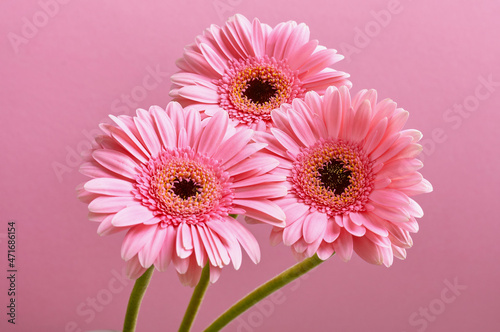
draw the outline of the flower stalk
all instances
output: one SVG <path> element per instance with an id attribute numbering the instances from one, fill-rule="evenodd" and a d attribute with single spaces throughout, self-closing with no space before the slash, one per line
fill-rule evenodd
<path id="1" fill-rule="evenodd" d="M 237 317 L 263 299 L 311 270 L 323 262 L 316 254 L 315 255 L 300 262 L 291 267 L 272 279 L 257 288 L 235 304 L 215 320 L 204 332 L 212 332 L 219 331 Z"/>
<path id="2" fill-rule="evenodd" d="M 127 310 L 124 323 L 123 332 L 134 332 L 136 327 L 138 315 L 141 303 L 150 281 L 154 270 L 154 266 L 151 266 L 141 277 L 136 280 L 135 284 L 129 299 Z"/>
<path id="3" fill-rule="evenodd" d="M 198 283 L 193 292 L 191 299 L 187 308 L 179 329 L 179 332 L 189 332 L 193 323 L 202 301 L 207 288 L 208 288 L 210 277 L 210 270 L 208 262 L 203 269 L 200 279 Z"/>

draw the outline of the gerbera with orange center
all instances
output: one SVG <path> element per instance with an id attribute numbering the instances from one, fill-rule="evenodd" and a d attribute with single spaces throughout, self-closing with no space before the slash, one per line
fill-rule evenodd
<path id="1" fill-rule="evenodd" d="M 274 29 L 256 19 L 251 22 L 242 15 L 235 15 L 222 27 L 213 25 L 200 36 L 196 37 L 196 44 L 186 46 L 183 57 L 177 61 L 180 72 L 172 76 L 173 85 L 170 95 L 184 105 L 189 105 L 203 111 L 210 117 L 221 109 L 226 110 L 235 123 L 263 130 L 271 125 L 271 111 L 278 108 L 285 103 L 291 103 L 294 98 L 303 98 L 306 91 L 324 92 L 328 86 L 350 85 L 347 74 L 335 70 L 329 67 L 342 59 L 342 55 L 337 54 L 335 50 L 319 46 L 317 40 L 309 40 L 309 28 L 304 24 L 298 24 L 292 21 L 278 24 Z"/>
<path id="2" fill-rule="evenodd" d="M 79 188 L 81 198 L 89 203 L 90 219 L 100 222 L 98 233 L 107 234 L 122 230 L 127 231 L 122 247 L 122 258 L 127 261 L 128 275 L 132 278 L 137 278 L 153 264 L 158 270 L 164 270 L 172 262 L 182 282 L 188 285 L 195 285 L 199 280 L 202 268 L 208 263 L 212 282 L 217 280 L 221 268 L 232 262 L 235 268 L 239 268 L 242 258 L 240 245 L 256 264 L 260 258 L 259 246 L 250 232 L 230 215 L 244 213 L 261 222 L 280 227 L 284 226 L 284 214 L 280 207 L 269 200 L 286 195 L 285 177 L 274 172 L 279 162 L 259 151 L 266 145 L 252 142 L 253 130 L 244 128 L 237 130 L 230 125 L 227 113 L 222 111 L 202 123 L 199 111 L 191 109 L 185 110 L 176 102 L 168 104 L 166 111 L 158 107 L 137 111 L 137 116 L 111 116 L 114 125 L 102 124 L 104 135 L 97 138 L 95 147 L 81 169 L 82 173 L 93 178 Z"/>
<path id="3" fill-rule="evenodd" d="M 307 93 L 304 100 L 294 100 L 291 105 L 284 105 L 272 114 L 274 127 L 270 133 L 257 132 L 257 140 L 268 143 L 267 151 L 281 160 L 280 167 L 282 174 L 287 176 L 289 191 L 288 196 L 275 200 L 284 210 L 287 217 L 285 229 L 274 228 L 271 237 L 273 244 L 281 242 L 291 247 L 298 260 L 316 254 L 322 259 L 328 258 L 335 252 L 344 260 L 349 260 L 354 250 L 367 262 L 391 266 L 394 256 L 402 259 L 406 258 L 406 249 L 413 245 L 410 233 L 418 231 L 417 219 L 423 216 L 423 210 L 410 196 L 432 191 L 430 183 L 417 171 L 423 165 L 416 157 L 423 148 L 417 143 L 422 136 L 417 130 L 402 130 L 409 113 L 400 108 L 391 100 L 387 99 L 377 103 L 377 95 L 375 90 L 364 90 L 357 94 L 352 101 L 348 89 L 330 87 L 322 98 L 314 92 Z"/>

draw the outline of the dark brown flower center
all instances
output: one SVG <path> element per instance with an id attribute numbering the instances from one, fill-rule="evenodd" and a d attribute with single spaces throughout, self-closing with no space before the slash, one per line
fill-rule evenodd
<path id="1" fill-rule="evenodd" d="M 200 192 L 201 187 L 194 182 L 193 180 L 189 179 L 184 179 L 180 180 L 176 179 L 173 184 L 172 189 L 175 195 L 179 196 L 182 199 L 186 200 Z"/>
<path id="2" fill-rule="evenodd" d="M 352 172 L 344 167 L 346 166 L 342 162 L 335 159 L 331 159 L 331 160 L 323 165 L 318 171 L 319 175 L 319 179 L 324 187 L 329 190 L 335 193 L 335 195 L 341 195 L 351 183 L 351 176 Z"/>
<path id="3" fill-rule="evenodd" d="M 266 81 L 261 81 L 263 80 L 257 78 L 251 80 L 248 84 L 243 94 L 246 97 L 253 102 L 257 104 L 264 104 L 270 101 L 272 97 L 276 96 L 277 89 L 270 83 Z"/>

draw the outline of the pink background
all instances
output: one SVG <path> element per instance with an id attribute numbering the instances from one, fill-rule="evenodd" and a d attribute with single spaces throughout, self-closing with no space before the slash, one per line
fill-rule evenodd
<path id="1" fill-rule="evenodd" d="M 283 289 L 278 295 L 240 317 L 226 331 L 499 331 L 500 266 L 498 202 L 500 183 L 498 174 L 500 105 L 500 2 L 491 0 L 461 1 L 362 0 L 340 1 L 323 0 L 301 1 L 198 0 L 182 1 L 62 1 L 56 8 L 54 0 L 3 1 L 0 6 L 1 170 L 0 277 L 0 331 L 76 331 L 120 329 L 132 283 L 117 279 L 124 265 L 119 253 L 123 234 L 101 238 L 96 235 L 97 224 L 86 220 L 87 207 L 76 199 L 74 187 L 85 179 L 77 172 L 78 152 L 88 146 L 87 134 L 95 132 L 98 123 L 110 113 L 130 113 L 134 108 L 168 104 L 169 76 L 175 72 L 174 60 L 182 55 L 182 49 L 212 23 L 221 25 L 229 15 L 239 12 L 272 25 L 288 20 L 308 23 L 313 39 L 348 56 L 336 68 L 351 73 L 354 89 L 377 88 L 380 98 L 391 97 L 411 113 L 408 126 L 424 132 L 424 175 L 434 184 L 434 193 L 417 198 L 426 212 L 406 261 L 398 261 L 390 268 L 369 265 L 356 257 L 346 264 L 334 257 L 305 278 Z M 247 257 L 239 272 L 227 267 L 218 282 L 210 287 L 193 331 L 199 331 L 246 292 L 294 263 L 288 248 L 268 246 L 268 227 L 250 227 L 262 244 L 262 263 L 254 266 Z M 154 275 L 139 317 L 139 331 L 176 331 L 192 291 L 180 285 L 172 269 Z M 7 324 L 6 236 L 9 219 L 17 222 L 17 325 Z M 147 75 L 156 68 L 161 73 L 155 79 Z M 121 99 L 131 94 L 129 106 Z M 461 113 L 453 111 L 454 104 L 463 109 Z M 88 305 L 95 298 L 96 308 Z M 454 282 L 461 287 L 449 289 Z"/>

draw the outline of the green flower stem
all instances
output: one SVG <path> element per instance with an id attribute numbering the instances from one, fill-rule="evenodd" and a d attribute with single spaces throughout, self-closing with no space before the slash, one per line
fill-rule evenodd
<path id="1" fill-rule="evenodd" d="M 251 307 L 269 295 L 306 273 L 314 268 L 323 262 L 316 254 L 315 255 L 293 266 L 257 288 L 235 304 L 219 317 L 204 331 L 207 332 L 212 332 L 219 331 L 234 319 Z"/>
<path id="2" fill-rule="evenodd" d="M 141 277 L 136 280 L 135 284 L 129 299 L 127 310 L 124 323 L 123 332 L 134 332 L 136 327 L 138 315 L 141 303 L 152 276 L 154 270 L 154 266 L 151 266 Z"/>
<path id="3" fill-rule="evenodd" d="M 209 266 L 208 262 L 203 269 L 201 275 L 200 280 L 194 290 L 191 299 L 187 308 L 179 329 L 179 332 L 189 332 L 202 301 L 207 288 L 208 288 L 210 277 Z"/>

